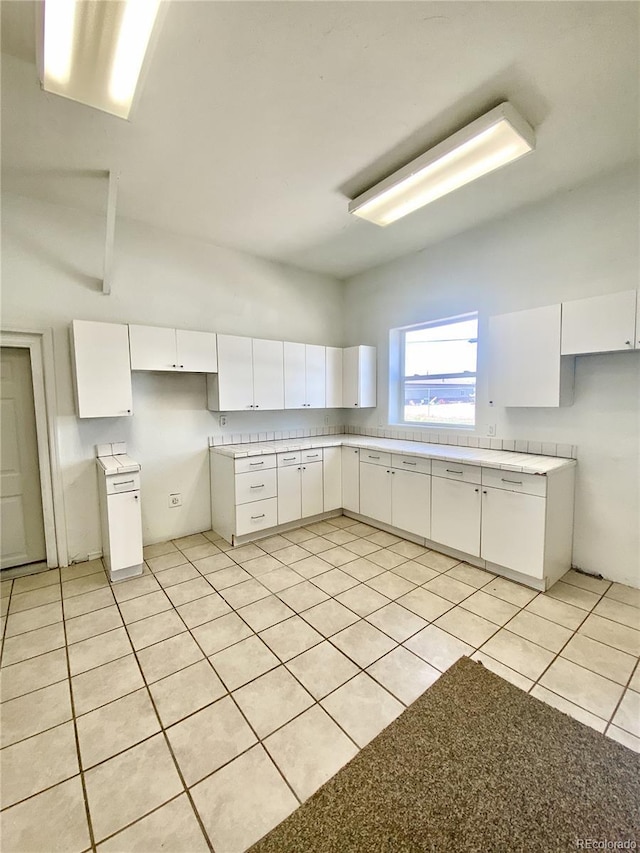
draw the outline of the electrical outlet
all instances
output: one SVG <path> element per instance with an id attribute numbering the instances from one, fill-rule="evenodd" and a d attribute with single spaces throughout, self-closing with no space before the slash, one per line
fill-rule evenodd
<path id="1" fill-rule="evenodd" d="M 487 436 L 492 437 L 496 435 L 496 429 L 497 429 L 495 424 L 494 424 L 487 426 Z"/>
<path id="2" fill-rule="evenodd" d="M 227 417 L 223 415 L 222 414 L 219 418 L 219 423 L 220 427 L 225 427 L 227 424 Z"/>
<path id="3" fill-rule="evenodd" d="M 174 493 L 169 495 L 169 508 L 173 508 L 182 506 L 182 497 L 180 493 Z"/>

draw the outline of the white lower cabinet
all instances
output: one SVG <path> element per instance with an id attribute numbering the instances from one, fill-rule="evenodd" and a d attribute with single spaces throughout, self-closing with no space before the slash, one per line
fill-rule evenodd
<path id="1" fill-rule="evenodd" d="M 350 511 L 360 513 L 360 449 L 347 446 L 341 447 L 342 457 L 341 461 L 342 489 L 342 507 Z"/>
<path id="2" fill-rule="evenodd" d="M 544 572 L 546 498 L 540 496 L 513 492 L 495 488 L 482 488 L 481 550 L 479 555 L 485 560 L 535 578 L 543 578 Z"/>
<path id="3" fill-rule="evenodd" d="M 322 451 L 317 451 L 321 458 L 317 461 L 306 461 L 302 464 L 286 464 L 282 458 L 291 454 L 280 454 L 278 461 L 277 495 L 278 515 L 278 524 L 282 524 L 323 513 L 323 476 Z"/>
<path id="4" fill-rule="evenodd" d="M 431 511 L 431 537 L 433 541 L 477 557 L 480 555 L 481 493 L 480 485 L 447 478 L 434 476 L 432 480 Z"/>
<path id="5" fill-rule="evenodd" d="M 392 503 L 391 492 L 391 476 L 390 469 L 382 465 L 361 460 L 360 465 L 360 514 L 387 524 L 391 524 L 391 507 Z"/>
<path id="6" fill-rule="evenodd" d="M 431 530 L 431 477 L 427 474 L 403 470 L 392 469 L 392 493 L 391 497 L 392 525 L 400 529 L 425 538 L 430 538 Z"/>
<path id="7" fill-rule="evenodd" d="M 342 447 L 328 447 L 323 449 L 323 508 L 325 512 L 342 508 Z"/>

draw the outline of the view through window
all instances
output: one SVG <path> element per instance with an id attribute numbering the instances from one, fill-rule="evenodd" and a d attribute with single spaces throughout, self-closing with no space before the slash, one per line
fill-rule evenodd
<path id="1" fill-rule="evenodd" d="M 477 334 L 477 314 L 440 320 L 401 330 L 402 361 L 401 366 L 400 412 L 404 422 L 414 424 L 458 426 L 475 426 Z"/>

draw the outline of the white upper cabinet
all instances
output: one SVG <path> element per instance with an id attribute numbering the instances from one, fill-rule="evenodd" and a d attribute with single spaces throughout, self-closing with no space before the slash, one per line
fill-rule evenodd
<path id="1" fill-rule="evenodd" d="M 283 342 L 270 340 L 252 339 L 253 380 L 253 395 L 254 407 L 258 409 L 279 410 L 284 409 L 284 377 Z"/>
<path id="2" fill-rule="evenodd" d="M 207 376 L 208 408 L 217 411 L 244 411 L 253 409 L 253 372 L 252 339 L 238 336 L 218 335 L 218 373 Z"/>
<path id="3" fill-rule="evenodd" d="M 127 325 L 74 320 L 71 327 L 71 341 L 73 369 L 78 417 L 85 418 L 128 416 L 132 414 L 132 390 L 130 366 L 128 329 Z"/>
<path id="4" fill-rule="evenodd" d="M 284 342 L 284 408 L 288 409 L 311 408 L 325 408 L 325 380 L 326 374 L 325 357 L 325 347 L 321 346 Z"/>
<path id="5" fill-rule="evenodd" d="M 372 346 L 360 345 L 343 349 L 343 395 L 342 404 L 344 408 L 363 408 L 376 406 L 376 348 Z"/>
<path id="6" fill-rule="evenodd" d="M 574 359 L 561 359 L 561 305 L 549 306 L 489 317 L 489 398 L 491 404 L 507 407 L 556 407 L 572 403 Z"/>
<path id="7" fill-rule="evenodd" d="M 326 408 L 342 408 L 342 392 L 343 352 L 342 348 L 328 346 L 326 349 L 326 381 L 325 385 L 326 393 Z"/>
<path id="8" fill-rule="evenodd" d="M 177 371 L 215 373 L 217 369 L 216 334 L 211 332 L 198 332 L 168 328 L 129 324 L 129 340 L 132 370 L 163 371 Z"/>
<path id="9" fill-rule="evenodd" d="M 561 354 L 565 355 L 608 352 L 638 348 L 637 339 L 640 335 L 640 330 L 636 330 L 636 290 L 622 292 L 562 303 L 562 323 Z"/>

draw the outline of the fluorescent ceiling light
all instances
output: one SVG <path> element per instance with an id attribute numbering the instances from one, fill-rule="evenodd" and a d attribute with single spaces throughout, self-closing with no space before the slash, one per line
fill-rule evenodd
<path id="1" fill-rule="evenodd" d="M 509 103 L 505 102 L 433 148 L 353 200 L 349 205 L 349 212 L 380 226 L 385 226 L 460 187 L 517 159 L 535 148 L 535 132 Z"/>
<path id="2" fill-rule="evenodd" d="M 42 80 L 45 90 L 77 101 L 124 118 L 128 118 L 161 0 L 44 0 L 44 58 Z"/>

